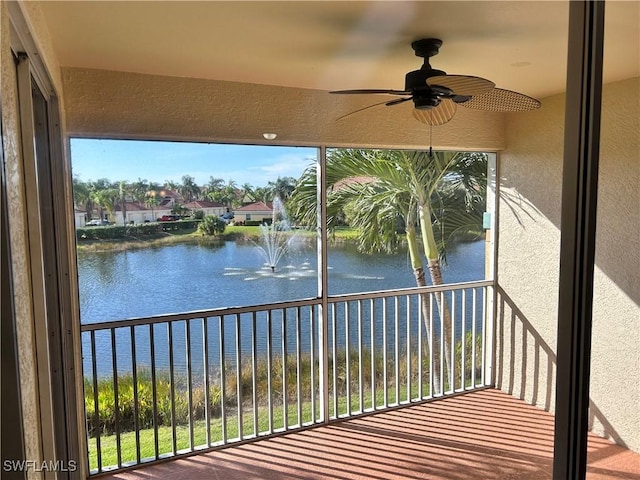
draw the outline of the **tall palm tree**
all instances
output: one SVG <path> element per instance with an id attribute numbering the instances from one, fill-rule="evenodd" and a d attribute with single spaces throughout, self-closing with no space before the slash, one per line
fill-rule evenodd
<path id="1" fill-rule="evenodd" d="M 120 204 L 123 220 L 123 225 L 127 225 L 127 209 L 126 205 L 128 194 L 129 196 L 130 186 L 124 181 L 118 181 L 118 189 L 116 202 Z"/>
<path id="2" fill-rule="evenodd" d="M 288 198 L 292 195 L 296 187 L 296 179 L 292 177 L 279 177 L 274 181 L 269 181 L 267 187 L 270 191 L 272 198 L 278 197 L 282 200 L 286 202 Z"/>
<path id="3" fill-rule="evenodd" d="M 200 190 L 199 186 L 195 183 L 195 179 L 190 175 L 183 175 L 182 178 L 182 183 L 178 187 L 178 191 L 183 198 L 185 202 L 189 202 L 193 200 L 199 196 Z"/>
<path id="4" fill-rule="evenodd" d="M 91 220 L 92 215 L 93 211 L 93 205 L 91 197 L 91 192 L 89 184 L 85 183 L 77 177 L 75 175 L 73 178 L 73 190 L 74 206 L 79 209 L 80 208 L 84 208 L 86 215 L 87 220 Z"/>
<path id="5" fill-rule="evenodd" d="M 145 205 L 151 209 L 152 221 L 155 221 L 154 207 L 156 207 L 160 202 L 157 191 L 154 189 L 146 192 L 145 199 Z"/>
<path id="6" fill-rule="evenodd" d="M 333 228 L 346 211 L 351 211 L 350 225 L 358 231 L 359 248 L 366 252 L 394 252 L 398 247 L 404 234 L 408 248 L 411 265 L 417 286 L 427 286 L 422 254 L 424 254 L 432 286 L 443 284 L 441 263 L 446 257 L 446 248 L 457 237 L 471 233 L 479 234 L 482 230 L 482 213 L 485 201 L 487 160 L 485 154 L 442 152 L 429 153 L 416 151 L 337 149 L 328 152 L 326 166 L 327 214 L 328 228 Z M 316 170 L 313 166 L 304 171 L 289 202 L 290 211 L 300 224 L 316 225 Z M 450 373 L 451 320 L 448 307 L 440 296 L 436 295 L 445 344 L 444 359 Z M 427 326 L 428 342 L 437 362 L 440 357 L 439 348 Z M 427 321 L 429 309 L 428 295 L 423 295 L 423 318 Z M 439 372 L 439 365 L 434 365 L 434 371 Z M 440 382 L 436 378 L 436 392 Z"/>

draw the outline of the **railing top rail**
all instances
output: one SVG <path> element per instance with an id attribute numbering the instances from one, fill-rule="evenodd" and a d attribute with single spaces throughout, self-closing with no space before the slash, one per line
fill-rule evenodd
<path id="1" fill-rule="evenodd" d="M 481 281 L 462 282 L 436 286 L 414 287 L 389 290 L 362 292 L 364 293 L 354 293 L 329 296 L 329 303 L 378 298 L 390 297 L 400 295 L 412 295 L 424 293 L 432 293 L 444 291 L 460 290 L 470 288 L 475 288 L 491 286 L 495 283 L 491 280 L 483 280 Z"/>
<path id="2" fill-rule="evenodd" d="M 285 309 L 316 305 L 320 303 L 320 300 L 316 298 L 305 299 L 269 304 L 255 305 L 243 307 L 224 307 L 206 310 L 199 310 L 181 313 L 164 314 L 155 316 L 130 318 L 125 320 L 115 320 L 81 325 L 81 332 L 142 325 L 181 321 L 234 315 L 272 310 L 281 310 Z"/>
<path id="3" fill-rule="evenodd" d="M 309 298 L 299 300 L 268 304 L 255 305 L 242 307 L 224 307 L 213 309 L 168 314 L 146 317 L 139 317 L 122 320 L 114 320 L 81 325 L 81 331 L 84 332 L 126 327 L 164 323 L 197 319 L 228 316 L 264 311 L 285 309 L 317 305 L 321 303 L 321 298 Z M 463 282 L 436 286 L 414 287 L 390 290 L 334 295 L 328 297 L 329 303 L 390 297 L 401 295 L 412 295 L 424 293 L 431 293 L 489 286 L 493 285 L 493 280 L 485 280 L 481 281 Z"/>

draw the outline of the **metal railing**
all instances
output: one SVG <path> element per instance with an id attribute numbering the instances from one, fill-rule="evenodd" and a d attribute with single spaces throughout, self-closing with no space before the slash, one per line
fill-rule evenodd
<path id="1" fill-rule="evenodd" d="M 329 297 L 325 322 L 319 298 L 244 308 L 229 308 L 82 325 L 86 415 L 89 462 L 92 474 L 205 450 L 403 405 L 482 387 L 489 383 L 491 363 L 492 314 L 489 310 L 491 281 L 336 296 Z"/>

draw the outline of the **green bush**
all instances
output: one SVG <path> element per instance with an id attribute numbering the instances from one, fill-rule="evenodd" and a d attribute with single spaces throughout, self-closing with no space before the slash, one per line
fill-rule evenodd
<path id="1" fill-rule="evenodd" d="M 132 237 L 136 238 L 155 235 L 166 231 L 193 230 L 199 225 L 200 220 L 182 220 L 171 222 L 154 222 L 130 225 L 115 225 L 99 227 L 81 227 L 76 230 L 76 236 L 78 241 L 89 240 L 110 240 L 123 239 Z"/>
<path id="2" fill-rule="evenodd" d="M 223 233 L 226 227 L 225 221 L 221 218 L 211 215 L 206 215 L 198 225 L 198 230 L 202 235 L 216 236 Z"/>

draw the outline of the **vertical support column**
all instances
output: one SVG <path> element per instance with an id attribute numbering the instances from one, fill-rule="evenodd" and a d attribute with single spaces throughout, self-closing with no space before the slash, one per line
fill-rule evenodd
<path id="1" fill-rule="evenodd" d="M 497 316 L 497 290 L 495 286 L 497 282 L 497 218 L 498 212 L 499 184 L 497 153 L 488 153 L 486 208 L 489 217 L 484 226 L 487 228 L 485 256 L 486 279 L 493 281 L 493 286 L 483 289 L 484 314 L 483 318 L 487 320 L 482 323 L 483 334 L 485 339 L 485 349 L 482 353 L 485 358 L 483 385 L 495 385 L 494 373 L 495 357 L 495 324 Z"/>
<path id="2" fill-rule="evenodd" d="M 320 406 L 323 423 L 328 423 L 329 417 L 329 393 L 328 388 L 329 384 L 328 339 L 328 305 L 327 254 L 327 200 L 325 180 L 326 176 L 326 147 L 321 145 L 319 159 L 316 164 L 317 172 L 317 203 L 318 207 L 317 224 L 317 250 L 318 276 L 318 296 L 321 300 L 320 311 L 319 358 L 320 373 L 319 374 Z"/>
<path id="3" fill-rule="evenodd" d="M 562 207 L 557 352 L 558 357 L 556 394 L 554 469 L 553 478 L 557 480 L 585 479 L 586 470 L 593 285 L 600 130 L 604 24 L 604 1 L 574 1 L 570 3 L 569 37 L 562 198 Z"/>

